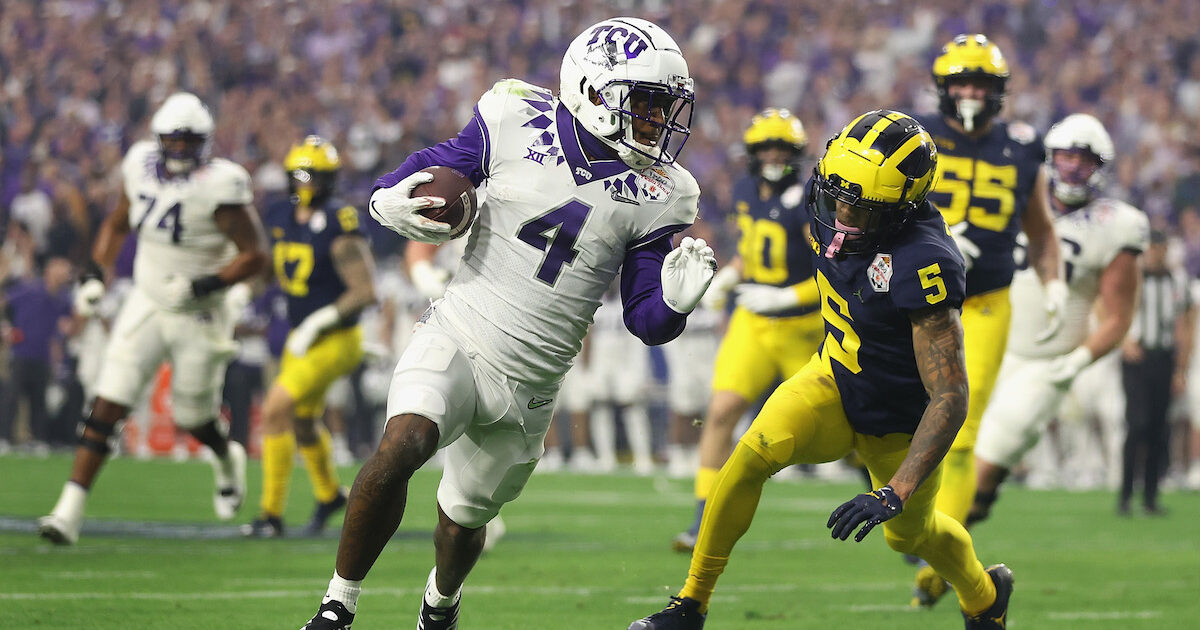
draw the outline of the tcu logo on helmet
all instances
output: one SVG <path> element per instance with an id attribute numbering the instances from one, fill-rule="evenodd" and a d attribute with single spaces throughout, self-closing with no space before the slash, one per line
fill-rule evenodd
<path id="1" fill-rule="evenodd" d="M 592 30 L 592 36 L 588 43 L 589 47 L 602 40 L 614 44 L 623 43 L 626 60 L 635 58 L 648 47 L 648 43 L 637 34 L 623 27 L 610 24 L 600 24 Z"/>

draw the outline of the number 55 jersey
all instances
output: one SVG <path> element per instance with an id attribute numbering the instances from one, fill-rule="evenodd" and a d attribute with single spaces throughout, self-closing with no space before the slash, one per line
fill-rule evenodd
<path id="1" fill-rule="evenodd" d="M 473 120 L 456 138 L 413 155 L 422 161 L 457 168 L 477 183 L 486 178 L 487 191 L 456 274 L 430 317 L 474 341 L 481 358 L 506 375 L 526 383 L 559 383 L 578 351 L 602 296 L 628 258 L 635 256 L 640 249 L 689 226 L 696 219 L 699 189 L 692 175 L 675 163 L 635 171 L 616 159 L 597 159 L 608 154 L 601 143 L 581 127 L 550 91 L 515 79 L 498 82 L 477 104 Z M 631 293 L 661 300 L 658 279 L 630 273 L 623 280 L 622 293 L 627 305 Z M 379 185 L 392 185 L 405 167 L 381 179 Z"/>

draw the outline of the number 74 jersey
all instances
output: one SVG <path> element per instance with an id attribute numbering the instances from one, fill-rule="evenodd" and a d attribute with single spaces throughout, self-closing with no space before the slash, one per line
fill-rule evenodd
<path id="1" fill-rule="evenodd" d="M 578 352 L 602 296 L 614 280 L 628 252 L 690 226 L 696 218 L 699 189 L 693 177 L 679 165 L 666 165 L 633 172 L 622 161 L 590 158 L 586 148 L 593 139 L 549 91 L 514 79 L 498 82 L 476 105 L 474 122 L 482 130 L 483 144 L 480 166 L 488 188 L 458 270 L 435 314 L 477 343 L 479 353 L 497 369 L 524 382 L 558 383 Z"/>
<path id="2" fill-rule="evenodd" d="M 191 279 L 215 273 L 225 266 L 236 253 L 235 245 L 217 228 L 213 213 L 220 205 L 241 205 L 253 202 L 249 175 L 240 165 L 215 157 L 184 177 L 170 177 L 160 169 L 159 148 L 155 141 L 141 141 L 134 144 L 126 154 L 121 167 L 125 193 L 130 202 L 129 213 L 130 228 L 139 241 L 134 263 L 134 281 L 136 286 L 161 305 L 165 303 L 161 290 L 169 277 L 180 276 Z M 219 301 L 224 292 L 218 292 L 204 300 L 197 300 L 189 308 L 197 310 L 211 307 Z"/>

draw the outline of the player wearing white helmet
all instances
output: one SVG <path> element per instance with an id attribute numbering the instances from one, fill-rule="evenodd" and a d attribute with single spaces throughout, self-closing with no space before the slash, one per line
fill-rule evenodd
<path id="1" fill-rule="evenodd" d="M 1054 126 L 1045 136 L 1053 205 L 1058 212 L 1055 222 L 1066 264 L 1067 297 L 1062 328 L 1051 338 L 1039 341 L 1035 335 L 1044 326 L 1043 289 L 1032 269 L 1018 270 L 1012 285 L 1013 322 L 994 397 L 986 410 L 975 451 L 978 471 L 978 489 L 968 522 L 977 522 L 987 517 L 1006 475 L 1038 441 L 1058 409 L 1074 378 L 1089 364 L 1113 350 L 1125 338 L 1133 318 L 1140 278 L 1138 256 L 1148 245 L 1149 229 L 1147 217 L 1140 210 L 1118 200 L 1101 196 L 1107 172 L 1114 158 L 1113 142 L 1099 120 L 1087 114 L 1071 114 Z M 1088 317 L 1098 305 L 1099 324 L 1089 328 Z"/>
<path id="2" fill-rule="evenodd" d="M 457 137 L 413 154 L 397 170 L 379 179 L 369 205 L 375 219 L 410 240 L 436 243 L 448 240 L 450 225 L 424 218 L 419 211 L 444 203 L 444 199 L 411 195 L 415 186 L 432 178 L 420 169 L 435 165 L 455 168 L 477 185 L 486 180 L 488 194 L 471 229 L 465 253 L 443 296 L 427 312 L 396 367 L 388 400 L 388 421 L 378 450 L 364 465 L 351 491 L 333 577 L 321 606 L 306 628 L 328 630 L 351 627 L 362 581 L 402 519 L 409 476 L 443 447 L 447 461 L 437 495 L 436 564 L 428 579 L 418 625 L 429 630 L 457 628 L 460 588 L 483 548 L 486 524 L 521 492 L 540 457 L 561 381 L 578 352 L 602 296 L 620 271 L 624 325 L 646 344 L 661 344 L 677 336 L 712 279 L 716 259 L 704 240 L 685 238 L 673 249 L 673 236 L 696 220 L 699 189 L 693 177 L 675 162 L 687 132 L 694 94 L 686 63 L 676 42 L 658 26 L 636 18 L 613 18 L 589 27 L 570 44 L 563 62 L 560 99 L 548 90 L 514 79 L 500 81 L 479 99 L 474 115 Z"/>
<path id="3" fill-rule="evenodd" d="M 212 450 L 215 481 L 214 508 L 220 519 L 233 518 L 245 494 L 245 451 L 241 444 L 229 441 L 217 418 L 225 367 L 233 351 L 232 326 L 223 303 L 229 287 L 260 272 L 267 262 L 262 229 L 253 208 L 249 174 L 239 165 L 224 159 L 207 157 L 215 122 L 198 97 L 182 91 L 167 98 L 151 120 L 150 129 L 158 141 L 140 141 L 131 147 L 120 166 L 125 188 L 116 209 L 103 221 L 92 252 L 94 258 L 76 293 L 76 311 L 89 317 L 106 290 L 103 279 L 111 269 L 129 232 L 136 232 L 139 247 L 134 262 L 134 286 L 116 318 L 104 358 L 105 367 L 96 386 L 97 396 L 82 432 L 71 474 L 52 513 L 39 521 L 39 535 L 58 544 L 72 544 L 78 539 L 87 494 L 110 450 L 109 439 L 137 401 L 163 361 L 171 361 L 174 422 Z"/>

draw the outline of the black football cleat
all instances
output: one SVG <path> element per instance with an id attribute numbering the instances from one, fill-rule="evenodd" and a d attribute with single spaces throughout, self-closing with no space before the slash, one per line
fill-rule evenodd
<path id="1" fill-rule="evenodd" d="M 1008 604 L 1014 588 L 1014 579 L 1012 571 L 1002 563 L 988 567 L 987 572 L 995 584 L 996 590 L 996 599 L 992 606 L 977 616 L 969 616 L 964 612 L 965 630 L 1005 630 L 1006 626 Z"/>
<path id="2" fill-rule="evenodd" d="M 345 489 L 340 489 L 336 497 L 328 502 L 322 503 L 318 502 L 315 507 L 313 513 L 303 531 L 304 536 L 316 536 L 321 534 L 324 530 L 330 517 L 347 506 L 347 498 Z"/>
<path id="3" fill-rule="evenodd" d="M 446 607 L 435 607 L 428 604 L 422 595 L 422 603 L 417 625 L 417 630 L 456 630 L 458 626 L 459 607 L 461 599 Z"/>
<path id="4" fill-rule="evenodd" d="M 700 602 L 690 598 L 672 597 L 667 607 L 660 611 L 642 619 L 634 622 L 629 626 L 628 630 L 702 630 L 707 615 L 699 613 Z"/>
<path id="5" fill-rule="evenodd" d="M 341 602 L 326 597 L 316 615 L 299 630 L 351 630 L 351 625 L 355 616 L 354 613 L 350 613 Z"/>
<path id="6" fill-rule="evenodd" d="M 247 524 L 242 526 L 241 531 L 242 535 L 249 538 L 280 538 L 284 536 L 284 526 L 280 517 L 264 515 Z"/>

